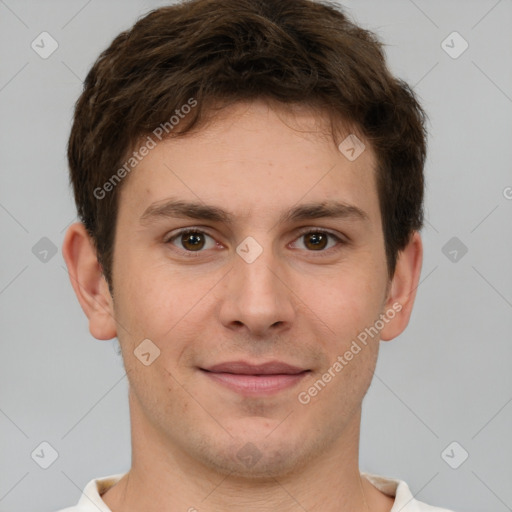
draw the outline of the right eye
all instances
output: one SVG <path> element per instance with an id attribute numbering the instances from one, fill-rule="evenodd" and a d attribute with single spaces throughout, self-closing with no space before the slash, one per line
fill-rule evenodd
<path id="1" fill-rule="evenodd" d="M 179 231 L 167 239 L 165 243 L 170 243 L 176 246 L 175 241 L 182 247 L 178 247 L 188 253 L 193 252 L 204 252 L 201 250 L 205 248 L 207 249 L 215 247 L 216 243 L 214 239 L 203 231 L 195 228 L 187 228 Z M 211 240 L 209 247 L 208 242 L 207 238 Z"/>

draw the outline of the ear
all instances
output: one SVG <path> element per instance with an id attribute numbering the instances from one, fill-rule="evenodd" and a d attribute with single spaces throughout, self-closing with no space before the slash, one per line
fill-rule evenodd
<path id="1" fill-rule="evenodd" d="M 68 228 L 63 242 L 62 251 L 74 291 L 82 308 L 89 320 L 89 331 L 96 339 L 107 340 L 114 338 L 117 333 L 114 315 L 113 302 L 108 286 L 97 258 L 95 246 L 82 223 L 74 223 Z"/>
<path id="2" fill-rule="evenodd" d="M 394 275 L 389 285 L 389 289 L 385 304 L 385 311 L 394 311 L 397 313 L 385 325 L 381 332 L 381 341 L 388 341 L 394 338 L 403 332 L 407 326 L 411 315 L 421 272 L 423 253 L 423 247 L 421 238 L 419 232 L 415 231 L 406 247 L 400 252 L 398 257 Z"/>

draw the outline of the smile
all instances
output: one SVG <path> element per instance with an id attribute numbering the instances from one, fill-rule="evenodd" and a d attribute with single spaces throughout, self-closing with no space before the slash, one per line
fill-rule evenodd
<path id="1" fill-rule="evenodd" d="M 256 365 L 247 363 L 243 361 L 235 361 L 215 365 L 206 369 L 201 367 L 201 371 L 210 379 L 221 385 L 239 393 L 249 396 L 260 396 L 273 394 L 292 387 L 302 380 L 310 370 L 304 369 L 298 367 L 275 361 Z"/>

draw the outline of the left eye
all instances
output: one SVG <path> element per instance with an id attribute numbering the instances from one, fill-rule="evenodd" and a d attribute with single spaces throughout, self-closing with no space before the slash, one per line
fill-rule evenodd
<path id="1" fill-rule="evenodd" d="M 306 249 L 314 251 L 322 251 L 326 249 L 329 249 L 336 245 L 336 243 L 341 243 L 343 242 L 340 238 L 333 234 L 329 232 L 321 231 L 311 231 L 301 234 L 297 240 L 305 240 L 303 245 Z M 329 242 L 329 238 L 333 239 L 335 243 L 328 247 Z"/>
<path id="2" fill-rule="evenodd" d="M 177 238 L 181 246 L 181 247 L 187 251 L 192 252 L 199 252 L 203 249 L 206 248 L 206 249 L 215 247 L 215 242 L 213 238 L 207 234 L 202 231 L 198 230 L 187 230 L 179 233 L 168 239 L 166 243 L 173 243 Z M 207 243 L 206 238 L 211 240 L 210 247 Z"/>

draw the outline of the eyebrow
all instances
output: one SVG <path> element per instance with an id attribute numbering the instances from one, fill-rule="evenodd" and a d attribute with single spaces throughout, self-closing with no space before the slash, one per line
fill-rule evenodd
<path id="1" fill-rule="evenodd" d="M 170 199 L 162 203 L 156 203 L 149 206 L 140 217 L 140 224 L 148 224 L 159 219 L 172 218 L 185 218 L 199 220 L 207 220 L 232 225 L 236 219 L 235 215 L 219 207 L 188 201 Z M 365 221 L 369 221 L 368 213 L 356 206 L 337 201 L 324 201 L 304 204 L 294 207 L 282 213 L 277 224 L 322 218 L 332 218 Z"/>

